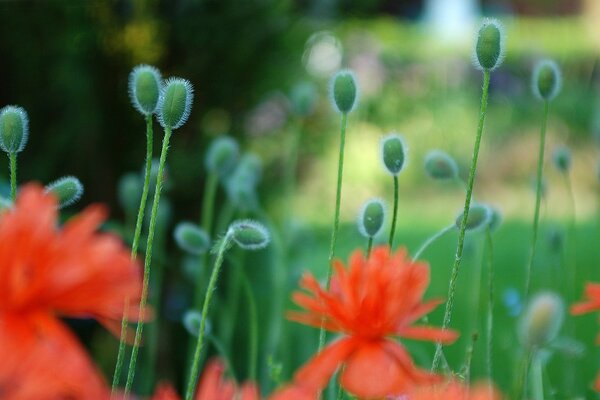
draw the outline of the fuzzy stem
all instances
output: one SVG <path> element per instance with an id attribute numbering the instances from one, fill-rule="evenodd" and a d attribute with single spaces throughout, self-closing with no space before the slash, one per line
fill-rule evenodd
<path id="1" fill-rule="evenodd" d="M 10 174 L 11 196 L 12 203 L 13 202 L 14 203 L 16 199 L 17 183 L 16 184 L 17 164 L 17 153 L 15 152 L 9 152 Z"/>
<path id="2" fill-rule="evenodd" d="M 335 253 L 338 229 L 339 229 L 339 219 L 341 200 L 342 182 L 344 158 L 345 139 L 346 135 L 347 114 L 342 112 L 341 121 L 340 141 L 339 152 L 336 198 L 334 220 L 329 253 L 327 273 L 326 287 L 329 288 L 332 274 L 332 270 L 331 266 Z M 319 353 L 324 346 L 326 334 L 323 324 L 320 329 L 319 338 L 319 345 L 318 349 Z"/>
<path id="3" fill-rule="evenodd" d="M 421 246 L 414 254 L 412 258 L 413 260 L 417 260 L 428 247 L 436 241 L 447 233 L 455 229 L 456 224 L 451 224 L 436 233 L 428 238 L 426 240 Z"/>
<path id="4" fill-rule="evenodd" d="M 524 299 L 528 297 L 530 289 L 532 269 L 534 263 L 536 252 L 536 247 L 539 221 L 540 207 L 542 192 L 543 167 L 544 159 L 545 141 L 547 121 L 549 109 L 549 102 L 545 100 L 540 136 L 537 170 L 536 185 L 536 196 L 532 236 L 529 259 L 526 272 L 525 291 Z"/>
<path id="5" fill-rule="evenodd" d="M 488 226 L 486 230 L 487 260 L 488 268 L 488 305 L 486 327 L 487 332 L 486 353 L 486 364 L 487 374 L 490 381 L 493 381 L 492 376 L 493 369 L 492 366 L 493 344 L 493 318 L 494 296 L 494 282 L 493 259 L 493 241 L 491 232 Z"/>
<path id="6" fill-rule="evenodd" d="M 396 228 L 397 216 L 398 206 L 399 184 L 397 175 L 393 175 L 394 189 L 394 198 L 393 211 L 392 222 L 390 230 L 389 239 L 388 244 L 391 250 L 393 247 L 393 242 Z"/>
<path id="7" fill-rule="evenodd" d="M 205 327 L 210 304 L 216 285 L 219 273 L 224 259 L 224 255 L 232 240 L 230 232 L 229 231 L 221 241 L 218 251 L 213 269 L 206 292 L 201 316 L 201 320 L 199 329 L 197 342 L 190 374 L 187 387 L 185 399 L 188 400 L 192 400 L 196 386 L 200 358 L 205 332 Z"/>
<path id="8" fill-rule="evenodd" d="M 239 272 L 241 276 L 244 289 L 246 293 L 248 310 L 248 315 L 250 322 L 249 342 L 250 342 L 249 348 L 248 367 L 248 377 L 250 381 L 256 381 L 256 372 L 258 353 L 258 333 L 259 329 L 258 324 L 258 320 L 255 296 L 242 264 L 239 267 Z"/>
<path id="9" fill-rule="evenodd" d="M 373 242 L 373 237 L 369 237 L 368 239 L 366 255 L 368 259 L 369 258 L 371 253 Z"/>
<path id="10" fill-rule="evenodd" d="M 473 153 L 467 188 L 462 221 L 460 227 L 455 259 L 452 270 L 449 285 L 448 298 L 446 304 L 443 322 L 442 329 L 447 329 L 450 323 L 454 304 L 454 300 L 458 275 L 462 258 L 465 234 L 472 194 L 475 177 L 480 145 L 485 121 L 487 108 L 490 77 L 490 71 L 485 69 L 484 74 L 480 110 L 478 128 Z M 442 352 L 442 343 L 437 343 L 433 362 L 432 366 L 432 370 L 436 370 L 438 366 Z"/>
<path id="11" fill-rule="evenodd" d="M 153 142 L 153 134 L 152 115 L 146 116 L 146 155 L 144 183 L 138 211 L 131 252 L 131 258 L 134 259 L 137 257 L 137 251 L 139 243 L 149 188 L 152 164 Z M 126 345 L 126 335 L 128 327 L 128 323 L 127 316 L 129 312 L 129 299 L 127 298 L 125 302 L 122 320 L 117 359 L 113 376 L 111 391 L 111 397 L 113 397 L 119 382 L 124 360 Z"/>
<path id="12" fill-rule="evenodd" d="M 143 331 L 144 323 L 144 314 L 146 306 L 152 257 L 152 248 L 156 226 L 157 215 L 162 186 L 163 175 L 169 144 L 170 137 L 172 132 L 171 128 L 166 128 L 161 151 L 154 195 L 150 219 L 150 223 L 147 240 L 144 267 L 144 272 L 137 327 L 130 361 L 124 395 L 126 399 L 132 387 L 135 372 L 136 362 Z"/>

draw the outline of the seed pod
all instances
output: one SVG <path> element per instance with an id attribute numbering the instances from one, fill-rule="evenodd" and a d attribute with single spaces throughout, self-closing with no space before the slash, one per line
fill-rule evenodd
<path id="1" fill-rule="evenodd" d="M 535 65 L 532 76 L 532 89 L 535 96 L 540 100 L 549 101 L 556 97 L 561 88 L 562 80 L 560 69 L 555 61 L 551 60 L 542 60 Z"/>
<path id="2" fill-rule="evenodd" d="M 194 255 L 200 255 L 206 252 L 210 249 L 210 240 L 209 236 L 205 230 L 193 223 L 185 221 L 178 224 L 177 225 L 174 231 L 174 239 L 178 246 L 183 250 Z"/>
<path id="3" fill-rule="evenodd" d="M 485 19 L 479 29 L 476 42 L 474 60 L 476 67 L 482 70 L 493 70 L 501 64 L 504 56 L 505 38 L 504 28 L 498 20 L 494 19 Z"/>
<path id="4" fill-rule="evenodd" d="M 488 225 L 490 221 L 490 216 L 491 214 L 490 209 L 487 205 L 479 204 L 472 204 L 469 210 L 468 217 L 467 215 L 466 231 L 474 231 L 478 229 Z M 463 217 L 463 211 L 456 217 L 455 224 L 458 229 L 460 229 Z"/>
<path id="5" fill-rule="evenodd" d="M 378 235 L 382 228 L 385 217 L 385 203 L 380 199 L 369 199 L 362 207 L 358 219 L 358 228 L 361 235 L 368 238 L 372 238 Z"/>
<path id="6" fill-rule="evenodd" d="M 22 107 L 16 106 L 6 106 L 0 110 L 0 146 L 7 154 L 20 152 L 24 149 L 28 139 L 29 127 L 29 123 L 27 113 Z"/>
<path id="7" fill-rule="evenodd" d="M 554 151 L 552 159 L 555 166 L 560 172 L 564 173 L 568 173 L 571 167 L 572 162 L 570 150 L 565 146 L 560 146 Z"/>
<path id="8" fill-rule="evenodd" d="M 207 152 L 205 164 L 208 171 L 217 174 L 222 177 L 230 173 L 237 163 L 239 156 L 239 146 L 236 140 L 227 136 L 221 136 L 212 141 Z"/>
<path id="9" fill-rule="evenodd" d="M 240 220 L 232 223 L 229 228 L 227 234 L 230 235 L 234 242 L 243 249 L 250 250 L 257 250 L 266 247 L 270 241 L 269 233 L 265 226 L 253 220 Z"/>
<path id="10" fill-rule="evenodd" d="M 162 87 L 158 107 L 158 120 L 163 128 L 178 129 L 186 122 L 190 114 L 193 100 L 193 89 L 192 85 L 188 80 L 180 78 L 169 78 Z"/>
<path id="11" fill-rule="evenodd" d="M 458 178 L 458 166 L 455 160 L 451 156 L 444 152 L 439 150 L 432 150 L 426 155 L 425 160 L 424 167 L 427 174 L 429 176 L 433 179 L 440 180 L 450 180 Z"/>
<path id="12" fill-rule="evenodd" d="M 51 193 L 57 199 L 59 208 L 63 208 L 74 203 L 81 198 L 84 190 L 82 185 L 78 178 L 71 176 L 65 176 L 47 185 L 45 188 L 46 193 Z"/>
<path id="13" fill-rule="evenodd" d="M 393 133 L 384 137 L 381 142 L 381 158 L 386 169 L 391 175 L 396 176 L 401 172 L 406 162 L 406 153 L 407 149 L 401 136 L 395 133 Z"/>
<path id="14" fill-rule="evenodd" d="M 183 319 L 183 324 L 187 332 L 191 335 L 197 337 L 199 333 L 200 329 L 201 321 L 201 313 L 195 310 L 189 310 L 184 313 Z M 211 330 L 211 325 L 209 320 L 205 320 L 205 334 L 210 334 Z"/>
<path id="15" fill-rule="evenodd" d="M 314 111 L 317 99 L 317 90 L 314 84 L 306 81 L 297 84 L 291 89 L 290 98 L 291 108 L 293 113 L 300 117 L 305 117 L 313 113 Z"/>
<path id="16" fill-rule="evenodd" d="M 128 215 L 134 215 L 137 211 L 139 206 L 142 190 L 142 183 L 137 173 L 128 173 L 120 178 L 117 192 L 119 203 Z"/>
<path id="17" fill-rule="evenodd" d="M 131 101 L 135 109 L 143 115 L 147 116 L 156 112 L 159 101 L 160 92 L 162 84 L 162 78 L 158 69 L 149 65 L 142 64 L 135 67 L 131 72 L 129 76 L 129 93 Z"/>
<path id="18" fill-rule="evenodd" d="M 520 322 L 520 336 L 523 344 L 528 348 L 538 348 L 548 344 L 557 337 L 564 319 L 565 306 L 561 298 L 556 294 L 552 292 L 543 292 L 536 295 L 530 302 Z"/>
<path id="19" fill-rule="evenodd" d="M 358 94 L 358 89 L 355 76 L 353 72 L 349 70 L 341 70 L 334 75 L 330 83 L 330 95 L 334 106 L 341 114 L 346 114 L 352 111 L 356 105 Z"/>

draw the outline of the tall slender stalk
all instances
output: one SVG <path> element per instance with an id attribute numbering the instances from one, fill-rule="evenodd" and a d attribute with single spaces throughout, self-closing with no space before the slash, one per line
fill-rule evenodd
<path id="1" fill-rule="evenodd" d="M 369 237 L 368 240 L 367 247 L 366 256 L 368 259 L 371 253 L 373 242 L 373 237 Z"/>
<path id="2" fill-rule="evenodd" d="M 533 400 L 544 400 L 543 376 L 542 367 L 542 363 L 538 354 L 533 357 L 531 371 L 532 395 Z"/>
<path id="3" fill-rule="evenodd" d="M 156 226 L 156 220 L 162 187 L 162 183 L 164 170 L 172 129 L 167 127 L 165 130 L 160 157 L 156 184 L 151 212 L 150 223 L 147 240 L 144 267 L 144 274 L 143 281 L 136 332 L 130 361 L 124 395 L 127 396 L 131 390 L 135 373 L 137 357 L 141 342 L 144 324 L 144 314 L 147 301 L 151 262 L 152 260 L 152 248 Z"/>
<path id="4" fill-rule="evenodd" d="M 256 371 L 258 355 L 258 330 L 259 332 L 257 310 L 255 297 L 247 275 L 244 270 L 242 265 L 240 265 L 241 269 L 238 271 L 241 275 L 243 286 L 246 293 L 249 320 L 250 324 L 249 340 L 250 344 L 249 346 L 248 367 L 248 377 L 250 381 L 256 381 Z"/>
<path id="5" fill-rule="evenodd" d="M 537 171 L 536 182 L 536 198 L 533 223 L 532 239 L 531 244 L 529 259 L 526 272 L 525 291 L 525 298 L 528 297 L 530 289 L 532 269 L 535 259 L 538 230 L 541 198 L 542 196 L 542 190 L 543 168 L 545 145 L 546 128 L 549 109 L 549 101 L 545 100 L 540 136 Z"/>
<path id="6" fill-rule="evenodd" d="M 332 274 L 331 264 L 334 258 L 339 227 L 339 219 L 341 200 L 342 182 L 344 158 L 345 139 L 346 133 L 347 117 L 347 113 L 342 113 L 341 120 L 340 142 L 339 151 L 337 181 L 336 198 L 334 219 L 329 252 L 327 274 L 326 287 L 329 288 Z M 326 333 L 323 326 L 321 326 L 319 336 L 319 343 L 318 352 L 324 347 Z"/>
<path id="7" fill-rule="evenodd" d="M 17 153 L 15 152 L 9 152 L 10 174 L 11 196 L 11 201 L 15 202 L 16 198 L 17 182 L 16 184 L 17 164 Z"/>
<path id="8" fill-rule="evenodd" d="M 425 240 L 425 241 L 421 246 L 414 254 L 412 257 L 413 260 L 417 260 L 421 256 L 423 252 L 429 248 L 429 246 L 442 237 L 447 233 L 455 229 L 456 225 L 455 224 L 451 224 L 436 233 Z"/>
<path id="9" fill-rule="evenodd" d="M 463 250 L 466 227 L 467 223 L 476 171 L 480 145 L 487 111 L 489 85 L 490 79 L 490 69 L 485 69 L 484 74 L 478 128 L 473 153 L 464 206 L 463 216 L 460 227 L 455 259 L 450 278 L 449 285 L 448 298 L 446 304 L 443 322 L 442 329 L 447 329 L 450 323 L 453 309 L 457 278 L 459 273 Z M 433 362 L 432 366 L 432 370 L 437 370 L 442 352 L 442 343 L 437 343 Z"/>
<path id="10" fill-rule="evenodd" d="M 398 205 L 399 187 L 398 176 L 394 174 L 393 178 L 394 186 L 394 198 L 393 211 L 392 222 L 390 230 L 388 244 L 391 250 L 393 247 L 393 242 L 396 228 L 397 218 Z"/>
<path id="11" fill-rule="evenodd" d="M 490 228 L 488 227 L 486 231 L 487 259 L 488 269 L 488 305 L 486 325 L 487 336 L 486 347 L 486 370 L 488 378 L 493 382 L 493 363 L 492 359 L 493 351 L 493 326 L 494 318 L 493 320 L 494 297 L 494 281 L 493 258 L 493 242 Z"/>
<path id="12" fill-rule="evenodd" d="M 149 189 L 152 164 L 153 146 L 153 124 L 152 115 L 146 116 L 146 156 L 144 178 L 144 183 L 138 211 L 134 234 L 131 252 L 131 258 L 134 259 L 137 257 L 137 251 L 139 244 L 147 199 Z M 126 345 L 126 336 L 128 327 L 129 299 L 126 299 L 123 314 L 117 359 L 113 376 L 111 391 L 111 397 L 113 397 L 119 382 L 124 360 Z"/>
<path id="13" fill-rule="evenodd" d="M 224 259 L 224 255 L 227 249 L 230 245 L 232 240 L 229 231 L 221 241 L 217 254 L 215 262 L 205 295 L 197 341 L 186 391 L 185 400 L 192 400 L 196 386 L 197 376 L 198 376 L 199 364 L 205 333 L 205 329 L 209 308 L 216 285 L 219 273 Z"/>

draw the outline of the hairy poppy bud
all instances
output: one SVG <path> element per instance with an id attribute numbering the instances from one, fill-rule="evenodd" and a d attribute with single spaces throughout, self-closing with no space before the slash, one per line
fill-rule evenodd
<path id="1" fill-rule="evenodd" d="M 342 114 L 346 114 L 352 111 L 356 104 L 358 95 L 357 94 L 358 90 L 355 76 L 353 72 L 349 70 L 341 70 L 334 75 L 330 84 L 330 95 L 336 109 Z"/>
<path id="2" fill-rule="evenodd" d="M 156 112 L 159 100 L 160 92 L 162 84 L 162 78 L 158 69 L 152 66 L 143 64 L 135 67 L 131 72 L 129 76 L 129 93 L 131 101 L 136 110 L 143 115 L 147 116 Z"/>
<path id="3" fill-rule="evenodd" d="M 73 176 L 65 176 L 49 184 L 45 188 L 46 192 L 52 194 L 58 201 L 59 208 L 63 208 L 74 203 L 81 198 L 84 190 L 83 186 L 79 180 L 79 179 Z"/>
<path id="4" fill-rule="evenodd" d="M 473 231 L 485 226 L 489 224 L 490 220 L 490 207 L 482 204 L 473 204 L 470 208 L 467 218 L 466 227 L 466 231 Z M 455 220 L 455 224 L 458 229 L 460 229 L 464 213 L 462 211 Z"/>
<path id="5" fill-rule="evenodd" d="M 236 221 L 231 224 L 228 231 L 228 235 L 230 235 L 234 242 L 244 249 L 249 250 L 257 250 L 266 247 L 270 241 L 269 233 L 265 226 L 255 221 L 249 220 L 242 220 L 240 221 Z"/>
<path id="6" fill-rule="evenodd" d="M 197 337 L 199 333 L 200 329 L 202 316 L 200 312 L 193 310 L 187 310 L 184 315 L 182 322 L 187 332 L 191 335 Z M 209 320 L 205 320 L 205 334 L 210 334 L 211 330 L 211 325 Z"/>
<path id="7" fill-rule="evenodd" d="M 504 29 L 501 23 L 495 19 L 485 19 L 478 32 L 475 49 L 475 55 L 474 60 L 477 67 L 483 70 L 493 70 L 499 66 L 503 60 L 505 43 L 505 36 Z"/>
<path id="8" fill-rule="evenodd" d="M 187 221 L 186 222 L 182 222 L 177 225 L 174 231 L 174 239 L 178 246 L 183 250 L 194 255 L 199 255 L 207 252 L 210 248 L 210 239 L 208 234 L 201 228 L 195 224 Z"/>
<path id="9" fill-rule="evenodd" d="M 6 106 L 0 110 L 0 146 L 2 150 L 10 154 L 20 152 L 24 149 L 28 139 L 29 127 L 28 117 L 26 112 L 22 107 L 16 106 Z"/>
<path id="10" fill-rule="evenodd" d="M 566 146 L 561 146 L 554 151 L 552 159 L 555 166 L 559 171 L 563 173 L 567 173 L 570 169 L 572 161 L 571 158 L 571 154 L 569 150 Z"/>
<path id="11" fill-rule="evenodd" d="M 300 117 L 305 117 L 309 115 L 314 111 L 317 98 L 317 90 L 314 84 L 304 81 L 295 85 L 292 89 L 289 97 L 293 113 Z"/>
<path id="12" fill-rule="evenodd" d="M 236 140 L 227 136 L 223 136 L 217 138 L 211 143 L 207 152 L 205 164 L 208 171 L 218 174 L 220 176 L 224 176 L 230 173 L 237 163 L 239 156 L 239 146 Z"/>
<path id="13" fill-rule="evenodd" d="M 520 322 L 520 333 L 521 339 L 524 345 L 529 348 L 534 347 L 541 347 L 546 345 L 556 338 L 563 323 L 565 307 L 561 298 L 556 294 L 552 292 L 543 292 L 536 295 L 530 302 Z"/>
<path id="14" fill-rule="evenodd" d="M 379 199 L 370 199 L 362 206 L 358 219 L 358 227 L 359 231 L 364 237 L 371 238 L 376 236 L 382 229 L 385 216 L 385 206 L 383 201 Z"/>
<path id="15" fill-rule="evenodd" d="M 536 64 L 533 71 L 532 88 L 534 95 L 541 100 L 550 101 L 557 95 L 561 88 L 562 80 L 560 70 L 557 63 L 552 60 L 542 60 Z"/>
<path id="16" fill-rule="evenodd" d="M 406 147 L 401 136 L 395 133 L 392 133 L 383 138 L 381 142 L 381 155 L 385 168 L 391 175 L 395 176 L 399 174 L 405 165 L 406 159 Z"/>
<path id="17" fill-rule="evenodd" d="M 178 129 L 186 122 L 190 114 L 193 100 L 193 89 L 192 85 L 188 80 L 180 78 L 168 78 L 161 90 L 158 108 L 158 119 L 163 128 Z"/>
<path id="18" fill-rule="evenodd" d="M 450 180 L 458 178 L 458 166 L 455 160 L 451 156 L 444 152 L 439 150 L 431 150 L 426 156 L 424 165 L 426 173 L 433 179 L 440 180 Z"/>

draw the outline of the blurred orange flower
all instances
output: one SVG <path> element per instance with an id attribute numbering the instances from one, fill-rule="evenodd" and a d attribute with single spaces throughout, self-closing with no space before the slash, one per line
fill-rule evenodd
<path id="1" fill-rule="evenodd" d="M 107 214 L 101 206 L 92 206 L 59 229 L 57 225 L 58 219 L 57 202 L 40 187 L 28 184 L 21 191 L 14 207 L 0 215 L 0 353 L 3 359 L 0 368 L 0 386 L 3 397 L 14 399 L 99 399 L 107 396 L 106 385 L 81 345 L 59 318 L 63 316 L 78 318 L 96 318 L 113 332 L 118 332 L 125 299 L 129 297 L 134 305 L 139 298 L 141 286 L 140 267 L 130 260 L 130 253 L 116 236 L 95 232 Z M 137 316 L 136 307 L 131 307 L 130 321 Z"/>
<path id="2" fill-rule="evenodd" d="M 492 384 L 486 383 L 480 383 L 471 388 L 456 380 L 452 380 L 447 382 L 440 384 L 417 388 L 409 393 L 408 398 L 411 400 L 502 400 L 501 394 L 496 390 Z"/>
<path id="3" fill-rule="evenodd" d="M 578 315 L 591 312 L 600 310 L 600 283 L 587 283 L 584 290 L 586 301 L 572 305 L 571 308 L 571 313 L 574 315 Z M 600 375 L 598 375 L 595 382 L 594 386 L 594 390 L 600 392 Z M 597 344 L 600 344 L 600 334 L 596 340 Z"/>
<path id="4" fill-rule="evenodd" d="M 455 332 L 427 326 L 416 326 L 412 324 L 440 304 L 440 300 L 423 302 L 422 298 L 429 283 L 429 268 L 427 264 L 410 260 L 404 248 L 391 255 L 389 248 L 383 246 L 375 249 L 369 258 L 365 259 L 360 251 L 352 255 L 348 270 L 338 259 L 333 263 L 334 273 L 329 290 L 323 289 L 312 275 L 306 274 L 300 284 L 309 293 L 295 292 L 293 300 L 308 311 L 289 313 L 290 319 L 317 327 L 323 325 L 327 330 L 342 333 L 344 337 L 332 343 L 312 359 L 296 373 L 295 380 L 304 386 L 318 391 L 324 388 L 336 370 L 341 368 L 340 383 L 345 390 L 361 398 L 376 398 L 405 393 L 416 385 L 438 383 L 442 377 L 416 367 L 407 351 L 394 337 L 452 343 L 459 335 Z"/>

